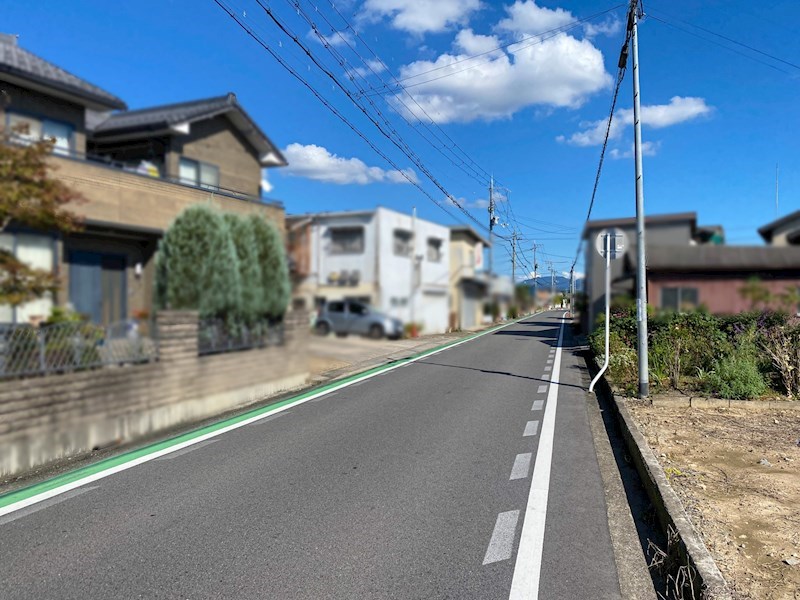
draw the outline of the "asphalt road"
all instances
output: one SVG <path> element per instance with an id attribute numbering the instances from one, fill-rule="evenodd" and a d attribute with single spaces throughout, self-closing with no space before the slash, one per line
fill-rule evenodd
<path id="1" fill-rule="evenodd" d="M 587 417 L 578 358 L 570 352 L 570 336 L 564 327 L 563 350 L 557 350 L 562 313 L 541 314 L 247 425 L 0 517 L 0 595 L 4 598 L 253 598 L 264 599 L 391 598 L 395 599 L 620 598 L 619 583 L 608 529 L 604 493 Z"/>

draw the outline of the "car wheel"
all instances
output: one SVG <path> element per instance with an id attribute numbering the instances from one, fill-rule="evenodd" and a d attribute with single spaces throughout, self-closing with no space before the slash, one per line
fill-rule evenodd
<path id="1" fill-rule="evenodd" d="M 375 324 L 370 327 L 369 332 L 369 337 L 373 339 L 379 339 L 383 337 L 384 333 L 382 326 Z"/>
<path id="2" fill-rule="evenodd" d="M 328 323 L 324 322 L 321 322 L 316 325 L 315 330 L 317 334 L 323 336 L 327 335 L 330 331 L 330 327 Z"/>

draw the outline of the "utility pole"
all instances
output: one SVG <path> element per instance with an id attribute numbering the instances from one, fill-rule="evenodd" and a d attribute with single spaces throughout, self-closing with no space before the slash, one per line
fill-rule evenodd
<path id="1" fill-rule="evenodd" d="M 645 242 L 645 223 L 642 160 L 640 90 L 639 73 L 638 36 L 639 0 L 631 0 L 628 26 L 631 30 L 632 56 L 633 63 L 634 129 L 636 197 L 637 261 L 637 310 L 639 389 L 639 398 L 648 398 L 649 392 L 647 313 L 646 249 Z"/>
<path id="2" fill-rule="evenodd" d="M 779 215 L 779 167 L 777 163 L 776 164 L 775 189 L 775 203 L 776 219 Z"/>
<path id="3" fill-rule="evenodd" d="M 538 247 L 535 240 L 532 247 L 533 252 L 534 268 L 534 294 L 533 301 L 534 307 L 535 309 L 538 297 L 538 264 L 536 255 Z"/>
<path id="4" fill-rule="evenodd" d="M 552 261 L 548 261 L 548 265 L 551 275 L 551 301 L 554 306 L 555 292 L 555 280 L 554 278 L 555 274 L 555 270 L 553 269 L 553 265 Z"/>
<path id="5" fill-rule="evenodd" d="M 570 295 L 569 304 L 570 314 L 573 319 L 574 317 L 574 293 L 575 289 L 574 282 L 574 267 L 571 267 L 570 272 L 570 284 L 569 291 Z"/>
<path id="6" fill-rule="evenodd" d="M 494 212 L 495 208 L 493 190 L 494 192 L 493 176 L 490 176 L 489 193 L 489 205 L 488 209 L 489 215 L 489 274 L 491 279 L 493 272 L 493 229 L 495 222 Z"/>
<path id="7" fill-rule="evenodd" d="M 514 289 L 514 295 L 513 297 L 515 301 L 516 295 L 516 251 L 517 233 L 515 229 L 512 234 L 512 282 Z"/>
<path id="8" fill-rule="evenodd" d="M 415 294 L 416 288 L 415 284 L 416 274 L 416 207 L 414 206 L 412 210 L 412 225 L 410 263 L 411 261 L 411 268 L 410 291 L 409 301 L 411 328 L 411 338 L 417 338 L 417 331 L 415 319 Z"/>

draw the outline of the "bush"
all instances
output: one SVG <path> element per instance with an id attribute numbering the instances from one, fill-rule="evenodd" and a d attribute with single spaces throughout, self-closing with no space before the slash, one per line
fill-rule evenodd
<path id="1" fill-rule="evenodd" d="M 291 293 L 286 256 L 282 238 L 278 230 L 270 223 L 258 215 L 249 215 L 248 221 L 252 230 L 255 242 L 256 254 L 262 273 L 259 308 L 261 315 L 271 320 L 279 320 L 285 312 L 289 302 Z"/>
<path id="2" fill-rule="evenodd" d="M 229 230 L 234 246 L 238 262 L 240 285 L 240 294 L 237 317 L 245 324 L 254 324 L 259 316 L 263 286 L 263 274 L 256 250 L 255 234 L 249 221 L 237 215 L 225 214 L 224 218 Z"/>
<path id="3" fill-rule="evenodd" d="M 159 308 L 199 310 L 202 317 L 227 317 L 240 314 L 241 292 L 240 271 L 236 251 L 228 226 L 220 213 L 208 206 L 198 205 L 188 208 L 179 215 L 167 231 L 159 246 L 159 254 L 156 272 L 156 301 Z"/>
<path id="4" fill-rule="evenodd" d="M 743 352 L 738 352 L 718 361 L 713 371 L 708 374 L 705 383 L 705 390 L 719 397 L 729 399 L 751 399 L 763 395 L 767 390 L 767 386 L 753 356 Z"/>
<path id="5" fill-rule="evenodd" d="M 507 315 L 509 319 L 517 319 L 519 316 L 519 309 L 515 306 L 511 306 L 508 310 L 508 315 Z"/>

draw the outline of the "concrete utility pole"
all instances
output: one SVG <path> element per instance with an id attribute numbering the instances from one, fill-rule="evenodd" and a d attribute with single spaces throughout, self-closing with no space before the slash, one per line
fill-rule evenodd
<path id="1" fill-rule="evenodd" d="M 575 289 L 574 282 L 574 267 L 571 267 L 570 274 L 570 285 L 569 290 L 570 296 L 569 305 L 570 313 L 571 317 L 574 317 L 574 293 Z"/>
<path id="2" fill-rule="evenodd" d="M 637 272 L 637 308 L 639 387 L 639 398 L 646 398 L 649 394 L 649 385 L 647 315 L 646 247 L 645 242 L 645 223 L 642 160 L 641 120 L 639 73 L 638 36 L 639 0 L 631 0 L 628 26 L 631 30 L 633 70 L 634 129 L 636 196 Z"/>
<path id="3" fill-rule="evenodd" d="M 534 286 L 533 303 L 535 309 L 537 301 L 538 295 L 538 264 L 536 254 L 538 246 L 534 240 L 532 248 L 533 252 L 534 270 Z"/>
<path id="4" fill-rule="evenodd" d="M 516 296 L 516 251 L 517 233 L 515 229 L 512 235 L 512 282 L 514 289 L 514 294 L 513 299 L 515 302 Z"/>
<path id="5" fill-rule="evenodd" d="M 493 176 L 490 176 L 489 193 L 489 205 L 488 209 L 489 215 L 489 272 L 490 278 L 493 273 L 493 229 L 495 222 L 494 212 L 495 208 L 493 192 L 494 191 Z"/>
<path id="6" fill-rule="evenodd" d="M 553 269 L 553 265 L 552 261 L 548 261 L 548 265 L 551 275 L 551 301 L 554 306 L 555 292 L 555 270 Z"/>
<path id="7" fill-rule="evenodd" d="M 416 207 L 414 206 L 412 210 L 412 222 L 411 245 L 411 251 L 410 256 L 411 267 L 410 290 L 409 303 L 411 327 L 411 338 L 417 338 L 417 331 L 415 319 L 415 292 L 416 264 Z"/>

